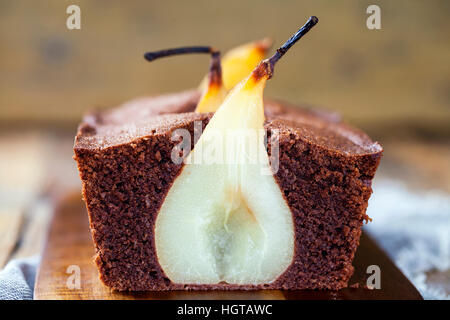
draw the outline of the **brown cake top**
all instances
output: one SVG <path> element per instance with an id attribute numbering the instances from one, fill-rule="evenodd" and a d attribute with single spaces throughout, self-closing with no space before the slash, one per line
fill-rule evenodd
<path id="1" fill-rule="evenodd" d="M 164 134 L 185 126 L 195 121 L 209 120 L 212 114 L 199 114 L 193 112 L 200 97 L 200 93 L 196 89 L 179 93 L 135 99 L 116 108 L 102 112 L 94 112 L 85 116 L 79 128 L 75 143 L 75 148 L 88 149 L 100 149 L 124 144 L 140 138 L 157 134 Z M 303 139 L 321 147 L 348 155 L 357 154 L 356 155 L 378 153 L 383 149 L 377 142 L 373 142 L 366 134 L 341 122 L 339 116 L 333 113 L 312 109 L 301 108 L 286 103 L 265 99 L 266 128 L 279 129 L 282 134 L 289 134 L 294 132 Z"/>

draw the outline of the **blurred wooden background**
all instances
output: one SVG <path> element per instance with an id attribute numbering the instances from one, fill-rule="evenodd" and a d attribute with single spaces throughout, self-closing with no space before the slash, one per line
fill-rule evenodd
<path id="1" fill-rule="evenodd" d="M 45 0 L 38 1 L 18 0 L 1 0 L 0 5 L 0 126 L 35 125 L 65 128 L 72 133 L 83 112 L 91 107 L 109 107 L 140 95 L 153 95 L 197 86 L 208 67 L 208 58 L 200 56 L 187 56 L 148 63 L 141 57 L 145 51 L 181 45 L 202 44 L 214 45 L 224 51 L 237 45 L 267 36 L 273 37 L 276 45 L 282 44 L 310 15 L 317 15 L 320 20 L 319 25 L 289 53 L 277 67 L 276 73 L 265 94 L 294 102 L 304 102 L 341 112 L 346 120 L 364 129 L 377 139 L 410 134 L 440 139 L 450 138 L 450 42 L 447 37 L 450 26 L 450 2 L 443 0 L 421 1 L 402 0 L 392 1 L 325 1 L 274 0 L 180 1 L 126 1 L 112 0 L 79 1 Z M 81 7 L 82 29 L 70 31 L 66 27 L 66 7 L 74 3 Z M 368 30 L 366 26 L 368 4 L 378 4 L 381 9 L 382 30 Z"/>

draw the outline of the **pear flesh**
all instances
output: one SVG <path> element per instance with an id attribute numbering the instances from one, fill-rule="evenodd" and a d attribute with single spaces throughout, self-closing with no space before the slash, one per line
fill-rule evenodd
<path id="1" fill-rule="evenodd" d="M 232 138 L 219 141 L 218 137 L 229 137 L 229 132 L 239 130 L 254 131 L 263 130 L 264 114 L 262 97 L 266 78 L 255 80 L 251 76 L 232 90 L 210 121 L 195 147 L 186 159 L 186 163 L 167 194 L 157 217 L 155 227 L 155 241 L 158 260 L 167 277 L 174 283 L 185 284 L 213 284 L 224 283 L 242 285 L 252 285 L 267 284 L 276 280 L 292 263 L 294 248 L 294 228 L 292 214 L 269 167 L 269 159 L 261 135 L 246 135 L 234 134 Z M 213 149 L 218 145 L 224 145 L 222 152 L 232 160 L 219 163 L 198 163 L 202 155 L 195 151 Z M 255 153 L 255 145 L 260 152 Z"/>

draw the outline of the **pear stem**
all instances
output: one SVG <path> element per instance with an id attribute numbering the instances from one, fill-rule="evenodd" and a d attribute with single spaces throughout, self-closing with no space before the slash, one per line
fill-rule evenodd
<path id="1" fill-rule="evenodd" d="M 214 85 L 218 86 L 219 88 L 222 84 L 222 73 L 220 56 L 220 52 L 219 51 L 215 51 L 213 52 L 212 53 L 212 58 L 209 73 L 209 86 Z"/>
<path id="2" fill-rule="evenodd" d="M 208 46 L 192 46 L 188 47 L 182 47 L 178 48 L 166 49 L 158 51 L 150 52 L 145 53 L 144 58 L 150 62 L 160 58 L 165 57 L 176 55 L 185 54 L 202 53 L 206 53 L 211 54 L 212 59 L 210 67 L 209 76 L 209 85 L 214 84 L 220 86 L 222 83 L 222 76 L 221 67 L 220 52 L 213 48 Z"/>
<path id="3" fill-rule="evenodd" d="M 317 24 L 319 20 L 316 16 L 311 16 L 305 24 L 288 40 L 279 48 L 278 48 L 276 52 L 273 56 L 266 60 L 262 62 L 265 66 L 263 73 L 265 73 L 271 78 L 273 74 L 274 66 L 281 57 L 300 39 L 307 33 Z"/>
<path id="4" fill-rule="evenodd" d="M 160 58 L 170 56 L 182 54 L 201 53 L 206 53 L 211 54 L 217 51 L 212 48 L 213 47 L 203 46 L 193 46 L 189 47 L 184 47 L 169 49 L 159 50 L 161 51 L 148 52 L 144 54 L 145 59 L 149 61 L 153 61 Z"/>

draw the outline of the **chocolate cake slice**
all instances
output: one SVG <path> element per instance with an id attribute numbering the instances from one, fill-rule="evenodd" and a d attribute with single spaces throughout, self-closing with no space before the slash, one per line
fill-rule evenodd
<path id="1" fill-rule="evenodd" d="M 187 129 L 193 137 L 195 123 L 200 121 L 204 130 L 213 114 L 193 113 L 201 94 L 194 90 L 180 93 L 136 100 L 112 110 L 87 115 L 79 127 L 75 142 L 74 151 L 83 186 L 83 197 L 87 206 L 96 255 L 95 261 L 104 284 L 118 291 L 168 290 L 251 289 L 339 289 L 345 287 L 353 272 L 352 261 L 359 242 L 362 224 L 369 219 L 366 213 L 367 203 L 372 191 L 371 183 L 380 160 L 382 148 L 365 134 L 342 123 L 336 115 L 303 109 L 280 102 L 265 100 L 266 120 L 264 126 L 269 137 L 267 147 L 268 155 L 272 152 L 271 133 L 277 131 L 279 148 L 279 168 L 274 177 L 291 213 L 294 230 L 292 261 L 274 280 L 266 283 L 180 283 L 172 280 L 159 262 L 155 234 L 155 225 L 162 206 L 170 190 L 183 168 L 183 164 L 175 164 L 171 158 L 172 151 L 179 141 L 172 140 L 172 133 L 177 129 Z"/>

